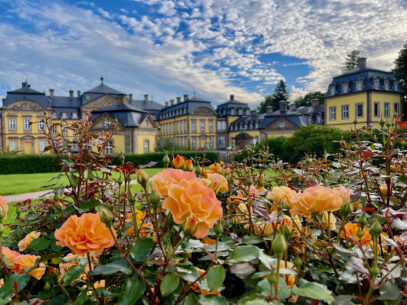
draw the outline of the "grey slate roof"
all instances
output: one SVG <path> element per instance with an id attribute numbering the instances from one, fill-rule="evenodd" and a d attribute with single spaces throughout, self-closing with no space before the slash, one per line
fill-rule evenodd
<path id="1" fill-rule="evenodd" d="M 120 103 L 92 112 L 92 115 L 98 117 L 105 113 L 118 120 L 123 126 L 128 127 L 139 127 L 142 122 L 148 114 L 147 112 L 139 109 L 127 103 Z"/>
<path id="2" fill-rule="evenodd" d="M 102 82 L 101 83 L 101 84 L 91 89 L 86 91 L 85 93 L 105 94 L 112 94 L 119 95 L 123 95 L 125 94 L 121 92 L 106 85 Z"/>
<path id="3" fill-rule="evenodd" d="M 161 109 L 157 117 L 157 120 L 162 120 L 183 115 L 190 114 L 196 110 L 197 108 L 202 107 L 208 108 L 215 113 L 215 112 L 210 101 L 205 100 L 196 96 L 193 96 L 187 100 L 177 104 L 172 105 L 168 107 Z"/>
<path id="4" fill-rule="evenodd" d="M 22 83 L 22 87 L 18 89 L 12 91 L 8 91 L 7 94 L 15 94 L 32 95 L 45 95 L 45 94 L 30 88 L 30 86 L 27 81 L 26 81 Z"/>

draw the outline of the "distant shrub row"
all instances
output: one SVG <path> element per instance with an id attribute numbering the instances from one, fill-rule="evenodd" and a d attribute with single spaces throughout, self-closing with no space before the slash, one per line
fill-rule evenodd
<path id="1" fill-rule="evenodd" d="M 56 155 L 49 154 L 51 155 L 8 155 L 0 156 L 0 174 L 14 174 L 56 172 L 60 171 L 60 167 Z M 125 160 L 131 162 L 137 166 L 147 164 L 151 162 L 159 162 L 155 167 L 163 167 L 162 160 L 165 154 L 164 152 L 153 152 L 155 153 L 141 154 L 129 154 L 125 155 Z M 218 153 L 211 151 L 183 151 L 179 152 L 170 152 L 167 154 L 171 157 L 173 155 L 179 154 L 187 158 L 201 159 L 205 158 L 208 162 L 212 163 L 218 161 Z M 117 165 L 121 162 L 119 156 L 112 159 L 112 163 Z"/>
<path id="2" fill-rule="evenodd" d="M 305 154 L 314 155 L 321 157 L 326 153 L 337 153 L 340 145 L 337 141 L 343 140 L 350 141 L 354 137 L 350 132 L 330 127 L 318 125 L 307 125 L 309 126 L 299 128 L 293 135 L 292 137 L 281 137 L 268 139 L 260 144 L 259 145 L 265 145 L 269 147 L 269 150 L 273 155 L 277 159 L 294 164 L 305 158 Z M 362 131 L 359 135 L 359 139 L 364 140 L 373 141 L 373 136 L 377 137 L 377 142 L 381 142 L 382 138 L 377 129 L 371 134 Z M 235 156 L 235 161 L 242 162 L 248 157 L 248 151 L 244 150 Z M 397 141 L 396 146 L 402 147 L 403 142 L 401 141 Z M 405 138 L 405 130 L 400 129 L 398 133 L 404 133 Z M 257 145 L 256 150 L 258 151 L 259 147 Z"/>

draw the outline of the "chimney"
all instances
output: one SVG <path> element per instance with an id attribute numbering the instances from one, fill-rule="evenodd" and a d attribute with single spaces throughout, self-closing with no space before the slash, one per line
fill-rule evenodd
<path id="1" fill-rule="evenodd" d="M 144 101 L 148 101 L 148 94 L 145 94 L 144 97 Z"/>
<path id="2" fill-rule="evenodd" d="M 319 106 L 319 100 L 317 99 L 312 99 L 312 101 L 311 102 L 313 107 L 315 107 Z"/>
<path id="3" fill-rule="evenodd" d="M 257 110 L 250 110 L 250 114 L 252 115 L 256 115 L 257 114 Z"/>
<path id="4" fill-rule="evenodd" d="M 230 100 L 233 101 L 234 99 L 234 95 L 230 95 Z"/>
<path id="5" fill-rule="evenodd" d="M 77 97 L 80 97 L 81 93 L 80 90 L 77 90 Z"/>
<path id="6" fill-rule="evenodd" d="M 273 113 L 273 107 L 271 106 L 267 106 L 266 109 L 266 113 L 269 114 Z"/>
<path id="7" fill-rule="evenodd" d="M 49 90 L 49 94 L 50 96 L 54 96 L 54 89 L 50 88 Z"/>
<path id="8" fill-rule="evenodd" d="M 176 97 L 177 104 L 180 104 L 181 102 L 181 97 Z"/>
<path id="9" fill-rule="evenodd" d="M 129 101 L 132 101 L 133 99 L 133 94 L 131 93 L 129 93 L 128 96 Z"/>
<path id="10" fill-rule="evenodd" d="M 367 65 L 367 58 L 363 57 L 359 58 L 358 57 L 357 64 L 358 68 L 361 69 L 365 69 Z"/>
<path id="11" fill-rule="evenodd" d="M 167 100 L 165 103 L 165 107 L 168 107 L 169 106 L 169 102 Z"/>
<path id="12" fill-rule="evenodd" d="M 128 95 L 124 95 L 126 94 L 122 95 L 122 102 L 126 104 L 127 102 L 128 104 Z"/>
<path id="13" fill-rule="evenodd" d="M 185 102 L 186 101 L 189 99 L 188 94 L 184 94 L 183 97 Z"/>
<path id="14" fill-rule="evenodd" d="M 289 106 L 289 110 L 294 111 L 295 111 L 296 108 L 295 103 L 290 103 Z"/>
<path id="15" fill-rule="evenodd" d="M 285 111 L 287 110 L 288 102 L 284 100 L 283 100 L 279 102 L 280 108 L 281 111 Z"/>
<path id="16" fill-rule="evenodd" d="M 174 99 L 172 99 L 171 98 L 170 103 L 171 106 L 174 105 Z"/>
<path id="17" fill-rule="evenodd" d="M 69 95 L 72 99 L 73 96 L 73 92 L 75 92 L 73 90 L 69 90 Z"/>

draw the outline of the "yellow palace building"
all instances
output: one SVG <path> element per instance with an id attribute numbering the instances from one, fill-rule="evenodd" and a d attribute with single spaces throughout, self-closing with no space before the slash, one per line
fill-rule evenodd
<path id="1" fill-rule="evenodd" d="M 354 127 L 354 122 L 357 122 L 357 128 L 367 125 L 373 125 L 377 123 L 382 119 L 385 120 L 390 118 L 395 114 L 399 114 L 402 110 L 402 94 L 398 86 L 398 82 L 394 78 L 391 72 L 384 71 L 368 67 L 366 58 L 360 58 L 357 67 L 344 74 L 334 77 L 325 96 L 325 125 L 335 127 L 345 130 L 349 130 Z"/>

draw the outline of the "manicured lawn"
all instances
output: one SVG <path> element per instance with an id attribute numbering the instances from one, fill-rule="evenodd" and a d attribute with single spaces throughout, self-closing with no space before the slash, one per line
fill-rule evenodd
<path id="1" fill-rule="evenodd" d="M 56 176 L 60 173 L 39 173 L 37 174 L 20 174 L 0 175 L 0 195 L 4 196 L 9 195 L 18 194 L 41 191 L 42 190 L 50 189 L 53 187 L 42 187 L 44 186 L 57 183 L 60 183 L 64 185 L 68 185 L 68 181 L 64 174 L 60 179 L 49 180 Z M 150 177 L 163 169 L 161 168 L 148 168 L 144 170 Z M 118 177 L 118 173 L 114 173 L 114 177 Z"/>

